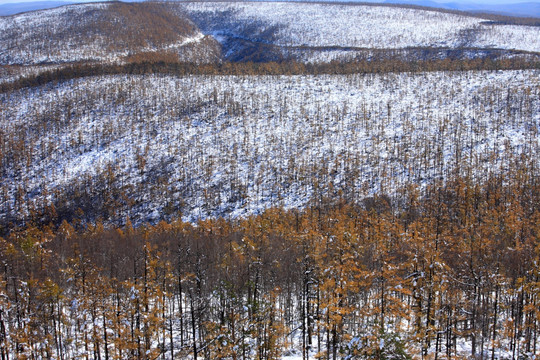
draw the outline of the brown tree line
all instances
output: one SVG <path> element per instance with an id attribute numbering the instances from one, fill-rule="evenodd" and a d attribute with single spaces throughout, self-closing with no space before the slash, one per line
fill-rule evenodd
<path id="1" fill-rule="evenodd" d="M 2 359 L 30 358 L 89 359 L 172 359 L 190 356 L 195 359 L 278 359 L 286 349 L 295 348 L 305 358 L 314 353 L 327 360 L 350 356 L 358 359 L 457 358 L 529 358 L 540 355 L 540 184 L 525 165 L 503 175 L 494 175 L 481 182 L 463 176 L 422 189 L 411 184 L 394 196 L 379 195 L 354 205 L 339 196 L 318 200 L 305 210 L 270 209 L 259 215 L 233 220 L 218 219 L 202 221 L 194 225 L 179 221 L 138 227 L 107 228 L 100 224 L 83 227 L 65 222 L 59 227 L 50 226 L 17 228 L 1 240 L 0 355 Z"/>
<path id="2" fill-rule="evenodd" d="M 454 59 L 450 58 L 418 60 L 395 58 L 384 53 L 375 61 L 360 59 L 354 61 L 313 64 L 294 61 L 271 62 L 229 62 L 202 64 L 178 62 L 174 60 L 177 56 L 167 51 L 157 51 L 136 54 L 128 59 L 127 64 L 99 65 L 91 65 L 84 63 L 80 63 L 42 72 L 35 75 L 26 76 L 11 82 L 0 83 L 0 94 L 29 87 L 33 87 L 85 77 L 122 74 L 164 74 L 180 76 L 189 75 L 299 75 L 343 74 L 418 72 L 440 71 L 499 70 L 540 69 L 540 62 L 534 54 L 529 57 L 520 56 L 504 59 L 493 59 L 489 57 L 470 59 Z"/>

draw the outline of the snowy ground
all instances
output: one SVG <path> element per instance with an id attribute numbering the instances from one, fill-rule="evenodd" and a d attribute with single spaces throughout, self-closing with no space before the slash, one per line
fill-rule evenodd
<path id="1" fill-rule="evenodd" d="M 530 71 L 399 74 L 339 76 L 219 76 L 189 76 L 181 78 L 155 75 L 88 78 L 0 95 L 0 127 L 4 149 L 2 165 L 3 215 L 13 215 L 17 190 L 23 183 L 26 200 L 54 199 L 53 192 L 81 188 L 106 186 L 122 190 L 133 202 L 116 218 L 157 221 L 182 212 L 185 221 L 212 216 L 241 216 L 258 212 L 270 206 L 303 207 L 318 193 L 339 194 L 355 200 L 379 192 L 390 192 L 406 183 L 413 182 L 422 185 L 471 168 L 476 176 L 483 177 L 506 166 L 521 154 L 540 160 L 540 79 L 538 71 Z M 21 140 L 31 152 L 17 152 Z M 106 181 L 107 174 L 114 174 L 114 179 Z"/>

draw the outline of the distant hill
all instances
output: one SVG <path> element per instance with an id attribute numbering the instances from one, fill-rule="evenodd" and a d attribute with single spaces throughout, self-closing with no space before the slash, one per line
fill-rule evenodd
<path id="1" fill-rule="evenodd" d="M 0 4 L 0 16 L 5 16 L 12 15 L 24 12 L 53 8 L 58 7 L 64 5 L 76 3 L 75 1 L 36 1 L 34 2 L 26 2 L 14 3 Z"/>
<path id="2" fill-rule="evenodd" d="M 385 0 L 384 3 L 397 4 L 407 4 L 430 7 L 464 11 L 473 12 L 492 13 L 512 16 L 531 17 L 540 17 L 540 2 L 534 2 L 513 3 L 501 4 L 497 4 L 454 2 L 438 2 L 427 0 Z"/>
<path id="3" fill-rule="evenodd" d="M 490 12 L 503 14 L 516 16 L 535 17 L 540 18 L 540 3 L 529 2 L 527 3 L 509 4 L 495 5 L 491 5 L 487 7 L 478 6 L 476 9 L 463 7 L 463 10 L 474 11 Z"/>
<path id="4" fill-rule="evenodd" d="M 171 14 L 164 5 L 155 3 L 133 3 L 107 2 L 64 6 L 53 9 L 31 12 L 0 18 L 0 48 L 4 51 L 0 52 L 0 65 L 41 65 L 80 62 L 120 62 L 133 57 L 154 57 L 168 58 L 173 61 L 204 61 L 208 55 L 213 59 L 213 51 L 217 49 L 211 45 L 216 41 L 205 38 L 194 23 L 182 13 Z"/>
<path id="5" fill-rule="evenodd" d="M 439 2 L 428 0 L 392 0 L 370 1 L 367 2 L 398 4 L 406 4 L 464 11 L 479 12 L 499 14 L 513 16 L 532 17 L 536 17 L 540 18 L 540 2 L 505 3 L 501 4 L 471 3 L 459 2 Z M 16 2 L 14 3 L 0 4 L 0 16 L 12 15 L 24 12 L 53 8 L 69 4 L 81 3 L 78 1 L 61 1 L 52 0 L 48 1 Z M 138 2 L 142 0 L 130 0 L 129 2 Z M 349 2 L 346 0 L 338 0 L 337 2 Z M 364 2 L 363 1 L 351 1 L 354 2 Z"/>

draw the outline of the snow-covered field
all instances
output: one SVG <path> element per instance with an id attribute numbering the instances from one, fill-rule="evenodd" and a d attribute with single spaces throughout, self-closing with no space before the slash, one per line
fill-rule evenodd
<path id="1" fill-rule="evenodd" d="M 73 195 L 74 189 L 103 193 L 103 189 L 116 189 L 110 195 L 126 207 L 111 220 L 123 220 L 128 215 L 135 221 L 175 217 L 181 212 L 186 221 L 211 216 L 240 216 L 259 212 L 269 206 L 304 207 L 316 194 L 341 195 L 356 201 L 377 192 L 389 193 L 410 181 L 422 185 L 445 178 L 456 172 L 464 174 L 471 169 L 473 175 L 482 177 L 505 168 L 522 154 L 538 163 L 540 159 L 540 79 L 538 70 L 499 72 L 441 72 L 437 73 L 334 76 L 189 76 L 180 78 L 160 75 L 93 77 L 0 95 L 0 129 L 2 136 L 2 217 L 29 210 L 17 207 L 17 194 L 23 186 L 24 198 L 39 205 L 41 200 L 55 201 L 54 191 Z"/>

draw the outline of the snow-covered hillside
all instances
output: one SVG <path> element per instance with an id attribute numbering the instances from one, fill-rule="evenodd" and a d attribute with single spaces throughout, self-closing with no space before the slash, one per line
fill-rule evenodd
<path id="1" fill-rule="evenodd" d="M 462 32 L 479 24 L 481 20 L 476 18 L 459 16 L 445 13 L 400 8 L 330 4 L 250 2 L 224 3 L 194 2 L 184 6 L 199 23 L 206 14 L 222 17 L 229 20 L 230 24 L 224 24 L 209 16 L 205 27 L 218 34 L 222 27 L 231 25 L 230 31 L 243 35 L 256 26 L 258 32 L 251 36 L 255 39 L 268 36 L 271 31 L 277 45 L 288 46 L 382 48 L 398 48 L 424 46 L 453 47 L 460 45 Z"/>
<path id="2" fill-rule="evenodd" d="M 134 3 L 111 2 L 72 5 L 0 18 L 0 66 L 13 65 L 45 65 L 81 62 L 119 62 L 155 59 L 156 53 L 168 61 L 215 63 L 222 59 L 220 42 L 227 60 L 258 61 L 292 59 L 307 62 L 347 61 L 355 58 L 372 59 L 382 52 L 385 57 L 412 59 L 495 57 L 507 57 L 529 52 L 529 56 L 540 57 L 540 26 L 497 25 L 481 18 L 450 13 L 398 7 L 336 3 L 268 2 L 168 2 Z"/>
<path id="3" fill-rule="evenodd" d="M 120 62 L 131 56 L 141 53 L 164 51 L 176 55 L 179 60 L 196 62 L 215 61 L 216 55 L 212 49 L 213 44 L 201 34 L 192 22 L 179 12 L 175 15 L 169 14 L 166 8 L 158 4 L 131 4 L 116 2 L 109 3 L 93 3 L 65 6 L 53 9 L 26 13 L 7 17 L 0 17 L 0 65 L 36 65 L 70 63 L 83 61 L 90 62 Z"/>
<path id="4" fill-rule="evenodd" d="M 255 213 L 270 206 L 301 207 L 312 201 L 314 195 L 339 193 L 354 201 L 376 193 L 391 193 L 400 186 L 410 182 L 425 185 L 457 172 L 481 177 L 504 168 L 522 155 L 537 162 L 540 158 L 540 72 L 531 70 L 500 72 L 464 72 L 336 76 L 305 76 L 231 77 L 189 76 L 180 78 L 158 75 L 93 77 L 0 95 L 0 122 L 2 138 L 2 216 L 29 213 L 22 200 L 28 200 L 38 208 L 53 203 L 59 213 L 81 208 L 84 212 L 99 211 L 109 202 L 115 202 L 118 213 L 108 214 L 113 221 L 122 221 L 128 215 L 136 221 L 173 217 L 181 213 L 188 220 L 213 216 L 236 216 Z"/>
<path id="5" fill-rule="evenodd" d="M 326 61 L 359 55 L 366 49 L 403 49 L 423 47 L 432 48 L 487 48 L 540 52 L 540 27 L 522 26 L 490 25 L 484 19 L 442 12 L 405 8 L 349 4 L 270 2 L 189 2 L 182 4 L 190 16 L 205 33 L 213 35 L 227 45 L 233 53 L 243 46 L 241 42 L 249 41 L 258 43 L 279 45 L 287 55 L 293 50 L 303 53 L 308 49 L 316 51 L 304 56 L 306 61 Z"/>

